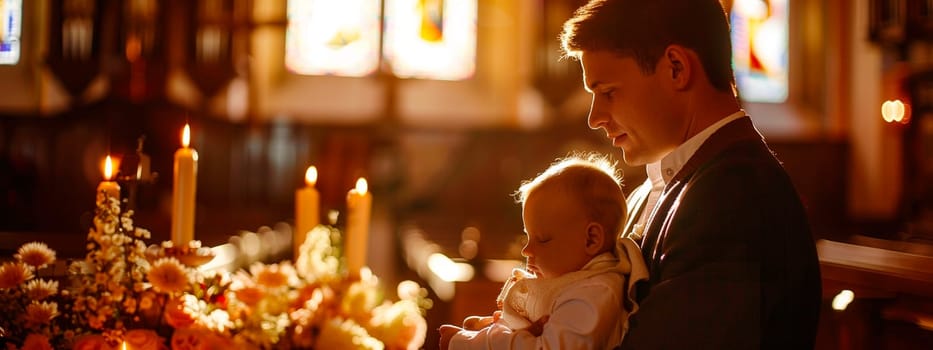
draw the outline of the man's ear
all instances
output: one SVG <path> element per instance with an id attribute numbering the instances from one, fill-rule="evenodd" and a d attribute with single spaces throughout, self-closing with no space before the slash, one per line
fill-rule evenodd
<path id="1" fill-rule="evenodd" d="M 588 224 L 586 231 L 586 240 L 585 251 L 589 254 L 594 256 L 600 253 L 604 245 L 605 241 L 605 233 L 604 229 L 600 223 L 592 222 Z"/>
<path id="2" fill-rule="evenodd" d="M 690 55 L 685 47 L 678 45 L 669 45 L 665 51 L 661 61 L 662 67 L 666 72 L 671 80 L 672 86 L 677 90 L 682 90 L 687 87 L 694 72 L 693 61 L 690 60 Z"/>

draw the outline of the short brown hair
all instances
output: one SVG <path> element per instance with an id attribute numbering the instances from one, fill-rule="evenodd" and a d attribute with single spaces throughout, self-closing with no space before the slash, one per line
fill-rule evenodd
<path id="1" fill-rule="evenodd" d="M 592 0 L 577 10 L 572 18 L 565 22 L 561 39 L 565 55 L 578 58 L 582 51 L 606 50 L 634 58 L 644 73 L 653 74 L 657 63 L 667 47 L 672 44 L 678 44 L 696 52 L 712 86 L 721 91 L 732 91 L 734 80 L 731 55 L 732 51 L 729 24 L 720 0 Z"/>

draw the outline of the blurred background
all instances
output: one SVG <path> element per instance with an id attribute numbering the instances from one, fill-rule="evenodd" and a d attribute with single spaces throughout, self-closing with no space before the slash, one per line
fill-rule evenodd
<path id="1" fill-rule="evenodd" d="M 42 239 L 66 258 L 82 258 L 104 157 L 109 154 L 120 162 L 118 178 L 137 225 L 153 231 L 153 242 L 170 239 L 173 158 L 185 122 L 191 124 L 191 146 L 199 152 L 195 238 L 212 247 L 230 245 L 237 256 L 229 264 L 291 259 L 296 190 L 305 186 L 305 168 L 316 166 L 322 222 L 345 225 L 340 215 L 332 222 L 330 212 L 345 213 L 347 191 L 364 176 L 374 199 L 367 263 L 388 286 L 409 278 L 428 287 L 435 306 L 428 312 L 429 332 L 425 348 L 436 348 L 438 325 L 493 311 L 503 272 L 521 263 L 521 209 L 510 194 L 556 159 L 573 151 L 595 151 L 622 158 L 602 134 L 585 126 L 590 97 L 583 89 L 578 62 L 562 59 L 557 34 L 580 0 L 0 0 L 0 255 L 8 259 L 22 243 Z M 933 2 L 917 0 L 722 0 L 732 24 L 736 79 L 744 107 L 790 174 L 808 210 L 823 269 L 825 303 L 818 349 L 919 349 L 933 343 Z M 624 189 L 629 192 L 645 180 L 644 168 L 621 165 L 624 171 Z"/>

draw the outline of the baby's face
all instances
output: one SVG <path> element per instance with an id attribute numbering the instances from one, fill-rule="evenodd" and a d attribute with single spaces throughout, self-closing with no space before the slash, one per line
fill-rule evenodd
<path id="1" fill-rule="evenodd" d="M 528 270 L 536 274 L 540 278 L 551 278 L 558 277 L 566 273 L 579 270 L 592 258 L 585 250 L 586 244 L 586 229 L 589 224 L 585 212 L 578 202 L 554 189 L 545 187 L 532 191 L 526 199 L 523 209 L 523 220 L 528 241 L 521 253 L 527 258 Z"/>

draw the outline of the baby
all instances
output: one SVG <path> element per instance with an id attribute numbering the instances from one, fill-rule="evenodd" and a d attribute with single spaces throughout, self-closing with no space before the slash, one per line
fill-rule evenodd
<path id="1" fill-rule="evenodd" d="M 521 253 L 527 258 L 527 269 L 513 271 L 513 277 L 507 281 L 497 301 L 501 310 L 491 317 L 471 317 L 464 321 L 463 328 L 450 325 L 440 327 L 442 349 L 539 349 L 543 348 L 606 349 L 618 345 L 626 331 L 628 316 L 637 309 L 631 292 L 635 281 L 648 276 L 639 249 L 631 239 L 618 239 L 627 215 L 626 204 L 614 166 L 602 156 L 570 156 L 558 161 L 532 180 L 524 183 L 516 193 L 517 201 L 523 205 L 523 220 L 528 241 Z"/>

